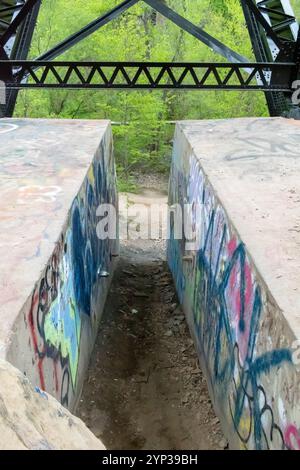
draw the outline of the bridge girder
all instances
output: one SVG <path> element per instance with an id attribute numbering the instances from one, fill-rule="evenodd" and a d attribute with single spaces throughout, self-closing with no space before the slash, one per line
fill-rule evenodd
<path id="1" fill-rule="evenodd" d="M 5 82 L 7 93 L 6 115 L 12 115 L 18 91 L 23 88 L 147 88 L 202 89 L 218 89 L 259 90 L 265 92 L 269 109 L 271 115 L 293 115 L 300 118 L 299 108 L 294 106 L 292 102 L 293 84 L 299 76 L 300 60 L 300 29 L 289 0 L 240 0 L 244 13 L 257 63 L 253 64 L 247 59 L 177 13 L 162 0 L 124 0 L 113 9 L 89 24 L 34 60 L 25 62 L 33 35 L 41 0 L 2 0 L 0 12 L 0 79 Z M 162 15 L 224 57 L 229 63 L 190 64 L 142 63 L 141 64 L 116 62 L 112 64 L 95 62 L 86 64 L 75 62 L 57 62 L 53 60 L 82 40 L 120 15 L 140 1 L 144 2 Z M 109 66 L 110 71 L 107 76 L 104 72 Z M 224 73 L 227 66 L 228 74 Z"/>

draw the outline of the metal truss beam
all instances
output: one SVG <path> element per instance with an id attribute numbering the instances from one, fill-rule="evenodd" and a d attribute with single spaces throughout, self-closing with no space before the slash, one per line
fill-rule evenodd
<path id="1" fill-rule="evenodd" d="M 233 62 L 249 62 L 249 60 L 231 49 L 207 33 L 202 29 L 184 18 L 159 0 L 144 0 L 144 2 L 170 20 L 182 29 L 195 37 L 224 57 Z M 91 34 L 119 16 L 141 0 L 126 0 L 112 10 L 92 22 L 54 47 L 50 50 L 36 58 L 36 60 L 51 60 L 57 57 Z"/>
<path id="2" fill-rule="evenodd" d="M 19 13 L 13 18 L 11 22 L 8 26 L 3 35 L 0 36 L 0 47 L 4 47 L 8 41 L 16 32 L 18 27 L 20 26 L 27 16 L 33 9 L 40 0 L 27 0 L 25 4 L 20 9 Z"/>
<path id="3" fill-rule="evenodd" d="M 2 3 L 0 7 L 0 36 L 2 36 L 5 32 L 9 26 L 12 20 L 14 14 L 19 11 L 22 7 L 23 4 L 22 4 L 16 0 L 2 0 Z"/>
<path id="4" fill-rule="evenodd" d="M 267 21 L 265 17 L 262 13 L 260 8 L 252 1 L 254 0 L 243 0 L 244 4 L 246 4 L 250 11 L 251 11 L 258 22 L 263 27 L 266 32 L 267 36 L 271 38 L 279 49 L 283 47 L 283 43 L 276 33 L 271 24 Z"/>
<path id="5" fill-rule="evenodd" d="M 207 33 L 201 28 L 195 25 L 177 13 L 160 0 L 142 0 L 147 4 L 181 28 L 198 39 L 216 52 L 231 62 L 244 63 L 250 62 L 248 59 L 234 51 L 212 36 Z"/>
<path id="6" fill-rule="evenodd" d="M 299 30 L 299 26 L 294 14 L 289 0 L 241 0 L 244 13 L 256 60 L 260 62 L 266 62 L 273 61 L 277 63 L 284 62 L 299 62 L 299 43 L 297 43 L 297 38 Z M 291 93 L 287 95 L 282 92 L 273 91 L 266 93 L 266 98 L 269 110 L 271 116 L 286 115 L 292 115 L 294 111 L 291 99 Z M 294 80 L 298 77 L 299 67 L 295 69 Z M 291 78 L 291 85 L 293 80 Z"/>
<path id="7" fill-rule="evenodd" d="M 55 58 L 138 3 L 141 0 L 124 0 L 113 9 L 109 11 L 43 54 L 33 61 L 25 61 L 29 47 L 37 15 L 41 0 L 3 0 L 4 6 L 0 11 L 0 50 L 7 52 L 2 55 L 5 60 L 0 61 L 0 79 L 5 81 L 9 95 L 9 114 L 11 116 L 18 90 L 23 88 L 114 89 L 186 89 L 261 90 L 265 91 L 271 115 L 280 115 L 291 105 L 292 81 L 299 77 L 300 63 L 300 43 L 299 28 L 288 0 L 241 0 L 257 63 L 253 63 L 177 13 L 162 0 L 142 0 L 147 4 L 185 31 L 204 43 L 214 51 L 227 59 L 229 63 L 196 63 L 92 62 L 50 62 Z"/>
<path id="8" fill-rule="evenodd" d="M 14 61 L 9 64 L 14 79 L 6 84 L 11 89 L 32 88 L 93 89 L 153 89 L 236 90 L 277 91 L 290 92 L 291 88 L 290 80 L 295 72 L 296 63 L 249 63 L 245 64 L 231 63 L 179 63 L 141 62 L 78 62 Z M 4 61 L 0 61 L 0 67 L 8 64 Z M 251 74 L 244 72 L 245 65 Z M 266 78 L 270 73 L 272 77 L 271 81 Z M 29 78 L 23 81 L 24 77 Z"/>
<path id="9" fill-rule="evenodd" d="M 39 10 L 41 1 L 39 0 L 14 0 L 1 0 L 0 11 L 0 58 L 7 60 L 26 60 L 30 46 L 35 24 Z M 17 90 L 7 90 L 6 97 L 6 105 L 0 105 L 0 116 L 12 116 L 17 97 Z M 0 78 L 6 82 L 8 77 L 6 73 L 10 73 L 10 68 L 3 65 L 0 69 Z"/>
<path id="10" fill-rule="evenodd" d="M 294 42 L 296 38 L 298 28 L 298 24 L 291 6 L 289 0 L 257 0 L 257 7 L 261 14 L 267 18 L 274 33 L 283 41 L 290 41 Z"/>

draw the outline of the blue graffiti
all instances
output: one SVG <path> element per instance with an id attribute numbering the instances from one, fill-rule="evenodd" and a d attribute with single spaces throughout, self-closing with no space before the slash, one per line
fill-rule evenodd
<path id="1" fill-rule="evenodd" d="M 38 366 L 41 388 L 45 389 L 44 367 L 48 367 L 48 362 L 43 363 L 46 358 L 51 358 L 53 362 L 53 374 L 55 393 L 63 405 L 69 406 L 70 392 L 74 392 L 77 382 L 78 368 L 80 361 L 80 346 L 84 315 L 91 316 L 92 310 L 93 288 L 98 299 L 105 293 L 107 285 L 99 279 L 97 274 L 99 268 L 109 272 L 113 253 L 115 252 L 116 240 L 99 240 L 97 236 L 97 209 L 101 202 L 110 203 L 116 205 L 117 197 L 116 193 L 114 163 L 112 155 L 107 162 L 107 149 L 103 143 L 96 155 L 80 190 L 72 205 L 65 231 L 61 236 L 49 263 L 41 280 L 32 296 L 31 308 L 28 317 L 35 353 L 38 358 Z"/>
<path id="2" fill-rule="evenodd" d="M 83 232 L 80 215 L 80 211 L 78 207 L 75 207 L 72 217 L 72 246 L 71 246 L 73 266 L 74 266 L 73 273 L 74 290 L 76 303 L 83 312 L 88 313 L 90 310 L 90 296 L 88 290 L 88 286 L 86 286 L 84 275 L 84 259 L 82 255 L 82 252 L 85 246 L 85 238 Z"/>
<path id="3" fill-rule="evenodd" d="M 99 240 L 96 231 L 97 222 L 96 213 L 98 207 L 103 201 L 108 202 L 115 203 L 114 186 L 110 187 L 107 180 L 107 172 L 105 174 L 104 151 L 102 148 L 101 158 L 95 160 L 93 164 L 94 186 L 87 180 L 85 192 L 85 202 L 78 198 L 74 203 L 72 213 L 72 230 L 73 234 L 72 243 L 72 257 L 74 265 L 74 287 L 76 303 L 82 311 L 88 315 L 91 313 L 91 299 L 93 286 L 97 280 L 97 274 L 98 270 L 108 270 L 112 257 L 112 240 Z"/>
<path id="4" fill-rule="evenodd" d="M 174 280 L 179 301 L 181 304 L 183 301 L 186 284 L 185 277 L 183 273 L 181 261 L 181 257 L 182 257 L 180 245 L 178 240 L 174 239 L 174 230 L 171 226 L 170 234 L 170 238 L 168 243 L 167 256 L 168 263 L 171 271 L 173 275 Z"/>
<path id="5" fill-rule="evenodd" d="M 264 391 L 258 383 L 259 377 L 263 374 L 269 373 L 272 368 L 280 366 L 284 362 L 291 362 L 291 352 L 287 349 L 280 349 L 265 353 L 259 357 L 254 358 L 254 353 L 260 318 L 262 310 L 262 301 L 260 289 L 257 285 L 255 289 L 245 360 L 242 366 L 239 362 L 239 349 L 230 320 L 226 302 L 225 294 L 233 268 L 238 264 L 240 271 L 240 318 L 238 326 L 240 333 L 245 333 L 245 274 L 246 254 L 244 245 L 240 242 L 224 268 L 220 279 L 216 280 L 219 271 L 221 254 L 225 243 L 226 226 L 218 249 L 217 263 L 213 270 L 212 256 L 213 244 L 212 235 L 214 231 L 215 212 L 212 211 L 204 246 L 197 254 L 197 274 L 195 278 L 194 301 L 194 319 L 197 332 L 209 372 L 212 389 L 224 399 L 229 388 L 230 383 L 234 382 L 234 408 L 229 404 L 234 427 L 242 440 L 246 445 L 253 431 L 255 447 L 261 449 L 269 447 L 269 440 L 273 439 L 275 431 L 280 435 L 282 445 L 284 449 L 284 439 L 281 431 L 274 421 L 272 409 L 267 405 Z M 245 437 L 239 434 L 239 427 L 247 401 L 251 417 L 251 432 Z M 266 435 L 261 418 L 266 412 L 270 413 L 271 419 L 270 435 Z M 265 403 L 262 409 L 259 399 L 259 393 L 264 393 Z M 239 380 L 237 385 L 234 375 L 234 370 L 237 365 L 239 372 Z M 214 367 L 208 367 L 211 362 Z"/>

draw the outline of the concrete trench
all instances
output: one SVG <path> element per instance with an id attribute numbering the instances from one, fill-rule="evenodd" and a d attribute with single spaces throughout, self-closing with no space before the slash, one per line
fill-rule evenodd
<path id="1" fill-rule="evenodd" d="M 185 320 L 184 314 L 178 301 L 171 275 L 166 262 L 166 241 L 124 240 L 121 244 L 120 260 L 117 267 L 104 311 L 79 406 L 76 413 L 108 449 L 153 450 L 224 450 L 228 445 L 222 433 L 219 419 L 215 415 L 209 395 L 206 381 L 199 367 L 198 359 Z M 147 189 L 137 194 L 126 195 L 130 204 L 143 204 L 149 207 L 154 204 L 167 202 L 167 194 Z M 144 210 L 141 218 L 146 220 L 147 214 Z M 122 206 L 119 213 L 122 219 Z"/>
<path id="2" fill-rule="evenodd" d="M 187 217 L 197 236 L 196 244 L 190 245 L 188 237 L 177 237 L 173 217 L 169 220 L 170 237 L 167 242 L 138 240 L 98 239 L 96 228 L 99 221 L 97 209 L 102 202 L 118 206 L 111 128 L 108 121 L 0 120 L 1 199 L 0 214 L 1 303 L 0 356 L 0 448 L 55 449 L 102 448 L 117 449 L 218 449 L 300 449 L 299 382 L 299 292 L 300 160 L 299 156 L 300 130 L 298 121 L 268 118 L 183 122 L 176 125 L 168 201 L 170 208 L 187 209 Z M 166 201 L 166 194 L 148 190 L 137 196 L 129 195 L 131 203 L 151 204 Z M 72 412 L 82 418 L 88 428 Z"/>

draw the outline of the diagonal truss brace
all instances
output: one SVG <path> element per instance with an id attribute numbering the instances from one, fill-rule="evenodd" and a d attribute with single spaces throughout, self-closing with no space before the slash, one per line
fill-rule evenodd
<path id="1" fill-rule="evenodd" d="M 207 33 L 201 28 L 195 25 L 176 12 L 165 4 L 160 0 L 143 0 L 143 1 L 182 29 L 190 34 L 199 40 L 219 54 L 231 62 L 240 63 L 246 63 L 250 60 L 234 51 L 212 36 Z"/>
<path id="2" fill-rule="evenodd" d="M 117 18 L 127 10 L 133 6 L 141 0 L 125 0 L 113 9 L 109 11 L 102 16 L 96 19 L 87 25 L 77 32 L 67 38 L 52 48 L 48 51 L 41 55 L 36 58 L 37 61 L 52 60 L 65 52 L 75 45 L 101 28 L 113 20 Z"/>
<path id="3" fill-rule="evenodd" d="M 254 0 L 242 0 L 242 3 L 244 3 L 254 15 L 257 21 L 259 22 L 266 32 L 267 36 L 271 38 L 279 49 L 280 49 L 285 46 L 282 40 L 276 33 L 272 27 L 265 18 L 258 7 L 253 1 Z"/>
<path id="4" fill-rule="evenodd" d="M 250 61 L 243 56 L 237 53 L 207 33 L 201 28 L 195 25 L 177 13 L 166 5 L 160 0 L 142 0 L 147 4 L 181 28 L 214 50 L 215 52 L 220 54 L 231 62 L 238 62 L 245 63 Z M 125 0 L 112 10 L 87 25 L 79 31 L 64 40 L 45 53 L 36 58 L 36 60 L 51 60 L 57 57 L 75 45 L 83 39 L 87 37 L 108 23 L 113 20 L 140 1 L 141 0 Z"/>

